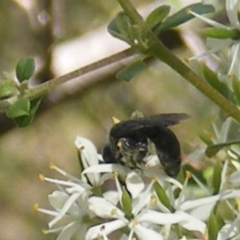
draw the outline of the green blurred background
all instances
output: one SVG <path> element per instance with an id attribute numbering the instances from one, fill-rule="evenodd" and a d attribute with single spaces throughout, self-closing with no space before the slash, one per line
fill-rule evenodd
<path id="1" fill-rule="evenodd" d="M 152 62 L 151 67 L 136 77 L 129 83 L 119 81 L 114 77 L 117 71 L 126 65 L 125 61 L 120 62 L 63 85 L 46 97 L 33 123 L 26 128 L 22 129 L 17 128 L 1 114 L 0 119 L 0 183 L 0 239 L 6 240 L 55 239 L 55 235 L 42 235 L 41 230 L 47 227 L 48 217 L 37 213 L 32 210 L 32 206 L 37 203 L 42 207 L 49 208 L 46 195 L 55 188 L 52 184 L 39 182 L 38 175 L 42 172 L 45 176 L 58 177 L 56 173 L 49 169 L 50 162 L 76 176 L 79 175 L 77 156 L 74 141 L 77 134 L 92 140 L 100 152 L 108 138 L 108 132 L 112 125 L 111 117 L 114 116 L 122 120 L 130 117 L 133 111 L 138 110 L 147 115 L 175 112 L 184 112 L 190 114 L 191 118 L 172 128 L 176 133 L 181 143 L 183 151 L 183 162 L 186 157 L 200 142 L 197 135 L 206 121 L 211 110 L 214 106 L 193 87 L 162 63 L 158 62 Z M 32 84 L 37 84 L 73 70 L 124 49 L 126 45 L 111 37 L 107 32 L 106 27 L 108 23 L 120 10 L 117 1 L 109 0 L 100 1 L 92 0 L 44 0 L 38 1 L 30 0 L 26 1 L 0 0 L 0 43 L 1 61 L 0 68 L 1 78 L 5 78 L 13 75 L 14 68 L 19 58 L 26 56 L 33 56 L 36 61 L 38 71 Z M 177 37 L 166 36 L 166 42 L 174 42 L 173 46 L 168 47 L 182 59 L 192 56 L 180 32 L 175 33 Z M 163 3 L 162 1 L 136 0 L 133 3 L 140 9 L 150 9 Z M 179 1 L 171 1 L 178 5 L 183 4 Z"/>

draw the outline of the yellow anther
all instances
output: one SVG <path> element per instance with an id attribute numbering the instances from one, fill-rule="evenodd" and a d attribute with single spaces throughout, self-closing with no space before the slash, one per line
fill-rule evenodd
<path id="1" fill-rule="evenodd" d="M 118 178 L 119 174 L 119 173 L 115 171 L 112 173 L 114 178 Z"/>
<path id="2" fill-rule="evenodd" d="M 45 180 L 45 176 L 43 174 L 39 174 L 39 177 L 40 181 L 44 182 Z"/>
<path id="3" fill-rule="evenodd" d="M 155 195 L 152 195 L 150 199 L 150 204 L 151 206 L 155 206 L 157 202 L 157 199 Z"/>
<path id="4" fill-rule="evenodd" d="M 54 169 L 55 168 L 55 164 L 54 163 L 50 163 L 49 167 L 50 169 Z"/>
<path id="5" fill-rule="evenodd" d="M 38 211 L 39 207 L 40 206 L 36 203 L 35 205 L 34 203 L 33 209 L 34 211 Z"/>
<path id="6" fill-rule="evenodd" d="M 151 182 L 153 185 L 156 181 L 157 183 L 157 178 L 155 177 L 154 176 L 151 180 Z"/>
<path id="7" fill-rule="evenodd" d="M 118 118 L 114 117 L 112 117 L 112 120 L 114 124 L 118 124 L 120 121 Z"/>
<path id="8" fill-rule="evenodd" d="M 132 219 L 130 223 L 132 226 L 136 226 L 138 223 L 139 222 L 135 219 Z"/>
<path id="9" fill-rule="evenodd" d="M 117 209 L 115 208 L 111 210 L 111 215 L 114 216 L 116 215 L 117 211 Z"/>
<path id="10" fill-rule="evenodd" d="M 187 179 L 189 179 L 193 176 L 192 175 L 190 171 L 186 171 L 185 174 Z"/>

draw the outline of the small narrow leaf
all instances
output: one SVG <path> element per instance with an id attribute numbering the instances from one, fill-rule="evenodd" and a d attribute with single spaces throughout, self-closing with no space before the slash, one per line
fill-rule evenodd
<path id="1" fill-rule="evenodd" d="M 163 31 L 177 26 L 186 22 L 190 20 L 195 17 L 188 11 L 192 11 L 195 12 L 199 14 L 204 14 L 214 12 L 214 7 L 211 5 L 205 5 L 201 3 L 197 3 L 188 6 L 184 8 L 167 18 L 156 30 L 156 34 L 158 34 Z"/>
<path id="2" fill-rule="evenodd" d="M 205 154 L 209 157 L 211 157 L 215 155 L 221 150 L 225 147 L 228 147 L 235 144 L 240 144 L 240 140 L 235 140 L 237 141 L 233 141 L 222 143 L 217 144 L 208 146 L 206 150 L 205 149 Z"/>
<path id="3" fill-rule="evenodd" d="M 131 21 L 127 15 L 123 12 L 119 13 L 116 19 L 116 24 L 118 29 L 123 37 L 128 41 L 130 40 L 130 33 L 131 25 L 132 25 Z"/>
<path id="4" fill-rule="evenodd" d="M 217 216 L 214 216 L 216 215 L 212 212 L 208 220 L 208 224 L 207 222 L 208 228 L 208 235 L 209 239 L 214 240 L 218 239 L 217 238 L 218 231 L 220 230 L 219 228 L 218 219 L 217 221 Z"/>
<path id="5" fill-rule="evenodd" d="M 167 5 L 163 5 L 155 9 L 149 14 L 144 23 L 144 31 L 148 31 L 151 30 L 163 21 L 168 15 L 170 11 L 171 7 Z"/>
<path id="6" fill-rule="evenodd" d="M 217 162 L 214 167 L 213 172 L 213 195 L 214 195 L 218 193 L 219 193 L 221 182 L 221 175 L 222 167 L 221 163 Z"/>
<path id="7" fill-rule="evenodd" d="M 130 21 L 126 14 L 123 12 L 121 12 L 110 22 L 107 28 L 109 33 L 114 37 L 115 37 L 126 42 L 130 44 L 131 42 L 129 35 L 129 31 Z"/>
<path id="8" fill-rule="evenodd" d="M 239 31 L 235 29 L 231 29 L 217 28 L 205 28 L 201 30 L 201 32 L 204 36 L 214 38 L 223 39 L 227 39 L 229 38 L 234 39 L 238 37 L 239 33 Z"/>
<path id="9" fill-rule="evenodd" d="M 17 89 L 13 81 L 9 80 L 3 80 L 1 81 L 0 82 L 0 98 L 5 98 L 10 96 L 17 92 Z"/>
<path id="10" fill-rule="evenodd" d="M 132 216 L 132 201 L 130 196 L 128 192 L 125 188 L 123 188 L 122 201 L 122 207 L 124 212 L 127 217 L 127 218 L 131 218 Z"/>
<path id="11" fill-rule="evenodd" d="M 6 114 L 8 118 L 15 118 L 23 116 L 29 115 L 30 111 L 30 103 L 29 99 L 25 98 L 20 98 L 15 102 L 6 110 Z"/>
<path id="12" fill-rule="evenodd" d="M 36 98 L 38 99 L 31 100 L 30 104 L 30 108 L 29 115 L 21 116 L 14 119 L 15 122 L 18 127 L 25 127 L 29 125 L 32 121 L 34 117 L 37 110 L 38 109 L 41 102 L 42 98 Z"/>
<path id="13" fill-rule="evenodd" d="M 35 69 L 35 65 L 34 60 L 33 58 L 23 58 L 19 60 L 16 67 L 16 75 L 19 82 L 23 82 L 24 80 L 28 80 L 33 74 Z"/>
<path id="14" fill-rule="evenodd" d="M 118 72 L 116 76 L 118 79 L 129 82 L 132 78 L 142 71 L 146 68 L 146 64 L 143 61 L 139 60 L 135 62 L 134 62 Z"/>
<path id="15" fill-rule="evenodd" d="M 234 93 L 234 97 L 236 101 L 238 104 L 239 106 L 240 104 L 240 81 L 234 77 L 232 80 L 232 86 Z"/>
<path id="16" fill-rule="evenodd" d="M 154 186 L 154 190 L 155 190 L 158 197 L 158 198 L 162 204 L 172 212 L 174 211 L 174 209 L 170 202 L 169 198 L 168 197 L 165 192 L 165 191 L 162 187 L 158 182 L 155 182 L 153 186 Z"/>
<path id="17" fill-rule="evenodd" d="M 218 91 L 224 96 L 227 98 L 229 97 L 230 93 L 230 91 L 226 84 L 220 81 L 217 76 L 215 72 L 214 72 L 210 69 L 204 64 L 203 63 L 202 68 L 203 74 L 207 82 L 214 88 Z"/>

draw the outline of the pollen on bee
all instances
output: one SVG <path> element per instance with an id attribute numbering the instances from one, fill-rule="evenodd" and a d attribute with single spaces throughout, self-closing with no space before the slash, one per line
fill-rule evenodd
<path id="1" fill-rule="evenodd" d="M 122 143 L 123 142 L 119 141 L 118 140 L 117 147 L 121 148 L 122 147 Z"/>

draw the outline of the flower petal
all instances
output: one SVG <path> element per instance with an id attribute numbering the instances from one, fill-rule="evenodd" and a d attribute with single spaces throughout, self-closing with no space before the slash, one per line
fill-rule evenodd
<path id="1" fill-rule="evenodd" d="M 70 240 L 73 235 L 77 230 L 78 228 L 79 230 L 80 224 L 77 222 L 71 222 L 71 223 L 65 226 L 59 235 L 56 240 Z"/>
<path id="2" fill-rule="evenodd" d="M 81 159 L 84 169 L 90 166 L 94 165 L 98 165 L 98 163 L 99 163 L 97 150 L 93 143 L 89 140 L 85 138 L 78 136 L 77 135 L 75 142 L 75 144 L 79 151 L 80 151 Z M 100 177 L 100 175 L 98 174 L 87 174 L 88 178 L 92 185 L 94 186 L 98 185 Z"/>
<path id="3" fill-rule="evenodd" d="M 49 228 L 52 228 L 54 224 L 56 224 L 59 220 L 63 218 L 67 211 L 68 212 L 69 210 L 75 202 L 80 195 L 80 193 L 74 193 L 74 194 L 70 196 L 64 204 L 62 208 L 59 212 L 58 216 L 56 216 L 53 220 L 49 222 Z"/>
<path id="4" fill-rule="evenodd" d="M 57 191 L 55 191 L 48 195 L 48 200 L 50 204 L 55 210 L 59 210 L 61 209 L 68 198 L 70 196 L 64 192 L 56 190 Z"/>
<path id="5" fill-rule="evenodd" d="M 163 239 L 162 235 L 151 229 L 145 227 L 140 224 L 137 224 L 134 228 L 134 230 L 136 234 L 137 235 L 139 240 L 153 239 L 156 240 L 163 240 Z"/>
<path id="6" fill-rule="evenodd" d="M 133 199 L 137 197 L 141 192 L 144 188 L 144 183 L 140 177 L 136 174 L 137 173 L 133 171 L 131 172 L 127 175 L 126 182 L 127 188 L 129 192 L 130 192 Z"/>
<path id="7" fill-rule="evenodd" d="M 236 222 L 230 223 L 228 223 L 222 227 L 218 233 L 217 238 L 217 240 L 227 240 L 233 237 L 238 235 L 237 226 L 239 226 L 239 221 L 238 221 L 236 226 Z"/>
<path id="8" fill-rule="evenodd" d="M 206 228 L 206 224 L 202 221 L 184 212 L 178 211 L 174 213 L 163 213 L 150 210 L 145 211 L 140 217 L 139 215 L 138 221 L 146 221 L 152 223 L 164 225 L 179 223 L 182 227 L 188 230 L 197 231 L 204 233 Z"/>
<path id="9" fill-rule="evenodd" d="M 91 240 L 103 235 L 103 230 L 106 235 L 107 235 L 118 229 L 119 229 L 126 225 L 126 222 L 124 222 L 121 220 L 117 220 L 113 221 L 102 224 L 89 228 L 86 234 L 85 239 L 86 240 Z"/>
<path id="10" fill-rule="evenodd" d="M 104 218 L 109 218 L 124 217 L 124 213 L 114 205 L 110 202 L 103 198 L 99 197 L 92 197 L 88 200 L 90 212 L 91 211 L 98 216 Z"/>
<path id="11" fill-rule="evenodd" d="M 117 193 L 117 191 L 109 190 L 110 191 L 105 191 L 107 192 L 103 193 L 103 197 L 108 201 L 114 205 L 116 206 L 119 201 L 118 191 Z"/>
<path id="12" fill-rule="evenodd" d="M 231 25 L 237 28 L 239 27 L 238 14 L 238 7 L 239 1 L 237 0 L 226 0 L 226 12 Z"/>
<path id="13" fill-rule="evenodd" d="M 129 172 L 132 171 L 127 167 L 123 166 L 119 164 L 101 164 L 97 165 L 91 166 L 85 169 L 82 173 L 82 174 L 95 173 L 99 173 L 110 172 L 110 173 L 114 172 L 118 172 L 123 175 L 125 175 Z"/>

